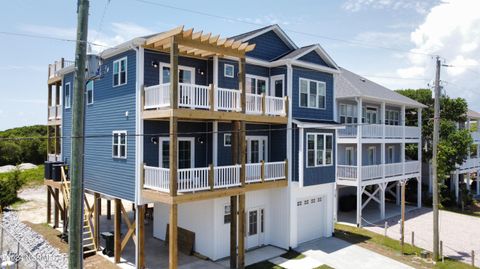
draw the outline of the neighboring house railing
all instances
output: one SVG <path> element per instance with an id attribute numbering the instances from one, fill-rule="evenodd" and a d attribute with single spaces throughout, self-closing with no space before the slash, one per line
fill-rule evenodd
<path id="1" fill-rule="evenodd" d="M 393 163 L 361 166 L 361 172 L 360 176 L 362 181 L 400 176 L 420 173 L 420 161 L 407 161 L 405 162 Z M 357 181 L 359 176 L 358 170 L 358 166 L 346 165 L 337 165 L 337 178 L 341 180 L 346 180 Z"/>
<path id="2" fill-rule="evenodd" d="M 51 154 L 47 154 L 47 160 L 51 162 L 60 161 L 61 161 L 61 155 Z"/>
<path id="3" fill-rule="evenodd" d="M 48 120 L 62 119 L 62 107 L 61 105 L 57 105 L 55 106 L 49 106 L 48 111 Z"/>
<path id="4" fill-rule="evenodd" d="M 345 128 L 338 130 L 338 134 L 339 138 L 357 138 L 359 133 L 358 129 L 361 129 L 361 137 L 369 139 L 402 139 L 403 137 L 407 139 L 419 139 L 421 136 L 421 132 L 420 127 L 414 126 L 401 126 L 378 124 L 363 124 L 360 126 L 356 124 L 347 124 Z"/>
<path id="5" fill-rule="evenodd" d="M 50 79 L 55 77 L 58 76 L 58 71 L 62 69 L 63 68 L 73 65 L 74 65 L 74 61 L 64 60 L 63 58 L 59 60 L 54 62 L 53 64 L 49 64 L 48 69 L 48 78 Z"/>
<path id="6" fill-rule="evenodd" d="M 463 164 L 458 167 L 459 170 L 466 170 L 476 168 L 480 168 L 480 158 L 469 158 L 465 160 Z"/>
<path id="7" fill-rule="evenodd" d="M 193 192 L 197 191 L 235 187 L 241 185 L 240 176 L 241 165 L 231 165 L 214 167 L 213 166 L 198 168 L 178 169 L 177 174 L 177 192 Z M 266 181 L 282 180 L 286 178 L 286 161 L 272 162 L 252 163 L 246 164 L 246 183 L 248 184 Z M 150 189 L 163 192 L 169 192 L 170 186 L 170 170 L 166 168 L 153 167 L 144 165 L 144 188 Z"/>
<path id="8" fill-rule="evenodd" d="M 209 86 L 181 83 L 179 83 L 178 102 L 178 107 L 183 108 L 198 109 L 220 111 L 230 111 L 237 112 L 241 111 L 241 91 L 234 89 L 228 89 Z M 278 116 L 286 116 L 287 112 L 287 103 L 286 98 L 270 96 L 263 94 L 259 94 L 246 93 L 246 114 Z M 170 83 L 166 83 L 152 86 L 145 87 L 144 92 L 144 109 L 160 109 L 170 107 Z"/>

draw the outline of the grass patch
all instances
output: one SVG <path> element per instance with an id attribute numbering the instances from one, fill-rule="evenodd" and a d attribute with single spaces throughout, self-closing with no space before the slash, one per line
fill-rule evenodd
<path id="1" fill-rule="evenodd" d="M 29 201 L 19 198 L 17 198 L 16 202 L 15 202 L 9 206 L 14 210 L 15 210 L 19 209 L 20 206 Z"/>
<path id="2" fill-rule="evenodd" d="M 419 258 L 418 255 L 424 250 L 409 244 L 405 244 L 404 253 L 406 255 L 400 255 L 401 250 L 401 246 L 399 241 L 390 238 L 386 238 L 382 235 L 364 229 L 346 225 L 336 224 L 335 227 L 335 237 L 336 237 L 351 243 L 360 245 L 368 249 L 401 262 L 409 265 L 415 268 L 461 269 L 473 268 L 470 265 L 453 259 L 445 258 L 445 263 L 439 262 L 436 264 L 430 263 Z"/>
<path id="3" fill-rule="evenodd" d="M 27 187 L 35 187 L 43 185 L 44 181 L 44 165 L 42 164 L 37 167 L 37 168 L 20 171 L 20 175 L 19 176 L 23 183 L 24 183 L 23 188 Z M 1 173 L 0 174 L 0 178 L 8 178 L 12 176 L 15 172 L 11 171 L 13 172 Z"/>

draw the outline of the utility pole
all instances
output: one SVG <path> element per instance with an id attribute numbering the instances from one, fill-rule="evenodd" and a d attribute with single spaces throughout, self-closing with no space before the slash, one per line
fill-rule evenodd
<path id="1" fill-rule="evenodd" d="M 433 142 L 433 155 L 432 166 L 433 170 L 432 183 L 432 187 L 433 215 L 433 257 L 434 261 L 438 261 L 439 257 L 439 213 L 438 208 L 439 204 L 438 199 L 438 147 L 439 140 L 440 114 L 440 93 L 440 71 L 441 65 L 440 58 L 438 55 L 436 58 L 436 71 L 435 82 L 434 111 L 434 119 Z"/>
<path id="2" fill-rule="evenodd" d="M 72 139 L 71 174 L 71 188 L 69 232 L 68 238 L 69 244 L 69 269 L 81 269 L 83 260 L 83 248 L 82 244 L 83 234 L 83 175 L 84 149 L 84 100 L 85 78 L 87 42 L 88 26 L 88 20 L 89 0 L 78 0 L 77 5 L 77 31 L 75 59 L 75 78 L 73 92 L 72 113 L 72 131 L 71 135 Z"/>

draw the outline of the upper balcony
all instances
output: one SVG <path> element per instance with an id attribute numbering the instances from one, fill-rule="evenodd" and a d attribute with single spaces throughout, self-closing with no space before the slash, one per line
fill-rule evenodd
<path id="1" fill-rule="evenodd" d="M 480 169 L 480 158 L 476 157 L 472 157 L 474 158 L 469 158 L 465 160 L 465 161 L 462 165 L 458 166 L 457 170 L 458 170 L 461 172 L 471 170 L 476 170 Z"/>
<path id="2" fill-rule="evenodd" d="M 56 61 L 52 64 L 49 64 L 48 67 L 48 84 L 56 83 L 60 81 L 61 77 L 59 76 L 58 71 L 64 68 L 69 66 L 74 65 L 74 61 L 70 61 L 66 60 L 63 58 L 59 59 L 61 60 Z"/>
<path id="3" fill-rule="evenodd" d="M 245 104 L 245 113 L 241 113 L 242 92 L 237 89 L 228 89 L 216 87 L 212 85 L 207 86 L 183 83 L 178 83 L 178 108 L 175 112 L 180 117 L 204 119 L 242 119 L 253 122 L 257 121 L 262 122 L 287 123 L 287 111 L 288 101 L 287 97 L 278 97 L 261 94 L 246 93 Z M 170 83 L 165 83 L 144 88 L 144 118 L 149 119 L 166 116 L 170 116 L 171 104 L 171 87 Z"/>
<path id="4" fill-rule="evenodd" d="M 371 165 L 360 166 L 360 173 L 359 171 L 359 167 L 350 165 L 337 165 L 337 180 L 346 185 L 356 185 L 356 184 L 374 181 L 385 181 L 396 180 L 400 177 L 411 177 L 420 176 L 421 172 L 421 165 L 419 161 L 405 161 L 405 162 Z"/>
<path id="5" fill-rule="evenodd" d="M 396 125 L 374 124 L 364 124 L 360 125 L 354 124 L 348 124 L 345 129 L 338 130 L 338 136 L 340 139 L 339 143 L 343 139 L 356 139 L 360 138 L 365 139 L 391 139 L 389 140 L 398 139 L 408 139 L 417 140 L 421 138 L 421 128 L 416 126 L 400 126 Z"/>
<path id="6" fill-rule="evenodd" d="M 56 125 L 61 124 L 62 114 L 62 106 L 60 105 L 55 105 L 53 106 L 49 106 L 48 109 L 48 125 Z"/>
<path id="7" fill-rule="evenodd" d="M 271 162 L 249 163 L 245 164 L 245 183 L 242 185 L 241 174 L 242 165 L 238 165 L 198 167 L 177 170 L 177 182 L 178 202 L 191 198 L 198 194 L 197 198 L 204 197 L 216 197 L 227 196 L 232 193 L 240 193 L 251 190 L 256 190 L 268 188 L 275 186 L 287 186 L 287 161 Z M 144 165 L 143 187 L 145 196 L 154 200 L 165 199 L 170 195 L 170 168 L 165 168 L 148 166 Z"/>

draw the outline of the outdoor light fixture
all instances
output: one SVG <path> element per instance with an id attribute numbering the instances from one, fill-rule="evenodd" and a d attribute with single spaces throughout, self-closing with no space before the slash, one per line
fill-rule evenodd
<path id="1" fill-rule="evenodd" d="M 152 61 L 151 64 L 152 67 L 157 68 L 158 68 L 159 64 L 158 61 Z"/>
<path id="2" fill-rule="evenodd" d="M 198 69 L 198 73 L 203 76 L 205 74 L 203 70 Z"/>
<path id="3" fill-rule="evenodd" d="M 156 145 L 157 143 L 158 145 L 158 138 L 154 136 L 152 136 L 150 140 L 152 143 Z"/>
<path id="4" fill-rule="evenodd" d="M 198 137 L 197 140 L 198 143 L 203 144 L 204 144 L 204 138 L 202 137 Z"/>

